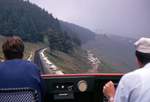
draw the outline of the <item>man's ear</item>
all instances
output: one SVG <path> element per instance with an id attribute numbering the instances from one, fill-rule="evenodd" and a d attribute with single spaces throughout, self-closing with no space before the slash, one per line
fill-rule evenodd
<path id="1" fill-rule="evenodd" d="M 136 63 L 138 64 L 139 68 L 142 68 L 144 65 L 139 61 L 137 57 L 136 58 Z"/>

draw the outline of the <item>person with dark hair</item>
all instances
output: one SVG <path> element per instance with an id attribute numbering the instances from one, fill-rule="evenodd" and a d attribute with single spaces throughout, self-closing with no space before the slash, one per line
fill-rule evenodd
<path id="1" fill-rule="evenodd" d="M 40 100 L 42 100 L 41 97 L 43 93 L 43 86 L 39 68 L 34 64 L 31 63 L 31 62 L 21 59 L 23 58 L 24 48 L 24 44 L 21 38 L 19 37 L 14 36 L 6 39 L 2 46 L 2 50 L 4 54 L 5 60 L 4 62 L 0 63 L 0 88 L 19 88 L 28 87 L 37 90 L 40 98 Z"/>
<path id="2" fill-rule="evenodd" d="M 2 48 L 4 55 L 6 60 L 17 59 L 22 59 L 23 57 L 24 49 L 24 45 L 22 40 L 20 40 L 22 39 L 16 36 L 12 37 L 7 38 L 7 40 L 3 43 Z"/>
<path id="3" fill-rule="evenodd" d="M 150 87 L 149 83 L 150 79 L 150 38 L 142 38 L 135 42 L 136 51 L 135 54 L 137 58 L 138 66 L 139 64 L 140 69 L 138 69 L 134 71 L 128 73 L 123 76 L 120 81 L 116 90 L 115 92 L 115 90 L 114 83 L 111 81 L 105 84 L 103 88 L 103 92 L 106 97 L 108 98 L 109 102 L 150 102 Z"/>

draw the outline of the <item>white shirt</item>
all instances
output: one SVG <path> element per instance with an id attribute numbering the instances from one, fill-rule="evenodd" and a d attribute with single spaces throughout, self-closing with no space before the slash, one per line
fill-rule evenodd
<path id="1" fill-rule="evenodd" d="M 150 63 L 146 65 L 142 68 L 136 70 L 132 72 L 125 74 L 121 79 L 117 88 L 115 96 L 114 102 L 150 102 Z"/>

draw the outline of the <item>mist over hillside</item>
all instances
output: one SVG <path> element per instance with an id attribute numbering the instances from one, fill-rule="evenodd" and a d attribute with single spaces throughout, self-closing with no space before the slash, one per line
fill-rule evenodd
<path id="1" fill-rule="evenodd" d="M 134 43 L 136 40 L 136 39 L 128 37 L 115 35 L 103 34 L 97 34 L 83 27 L 73 24 L 66 22 L 61 22 L 61 27 L 62 25 L 63 29 L 68 31 L 68 34 L 73 34 L 79 38 L 81 40 L 82 44 L 81 44 L 83 49 L 89 51 L 90 51 L 103 62 L 104 62 L 108 65 L 102 67 L 100 71 L 105 72 L 106 70 L 111 72 L 113 70 L 116 72 L 127 72 L 132 70 L 136 68 L 137 66 L 135 57 L 134 52 L 135 50 Z"/>
<path id="2" fill-rule="evenodd" d="M 113 68 L 119 71 L 126 72 L 130 71 L 137 67 L 136 65 L 136 61 L 134 53 L 135 50 L 134 45 L 135 39 L 124 37 L 113 35 L 97 35 L 94 40 L 92 40 L 85 44 L 83 46 L 84 49 L 90 50 L 94 53 L 101 59 L 105 60 L 108 64 L 109 62 Z"/>
<path id="3" fill-rule="evenodd" d="M 70 35 L 74 37 L 78 37 L 80 39 L 81 43 L 85 43 L 89 41 L 94 39 L 96 34 L 92 31 L 88 29 L 78 25 L 74 24 L 68 22 L 60 21 L 60 24 L 63 31 L 67 31 L 69 35 Z"/>

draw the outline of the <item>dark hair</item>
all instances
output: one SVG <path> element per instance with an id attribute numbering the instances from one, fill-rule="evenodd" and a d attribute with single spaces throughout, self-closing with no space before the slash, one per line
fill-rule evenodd
<path id="1" fill-rule="evenodd" d="M 14 59 L 18 59 L 19 57 L 19 59 L 23 58 L 24 46 L 23 42 L 21 38 L 16 36 L 11 37 L 7 38 L 5 42 L 3 43 L 2 48 L 4 55 L 7 60 Z"/>
<path id="2" fill-rule="evenodd" d="M 144 65 L 150 62 L 150 53 L 144 53 L 137 51 L 135 53 L 138 60 Z"/>

